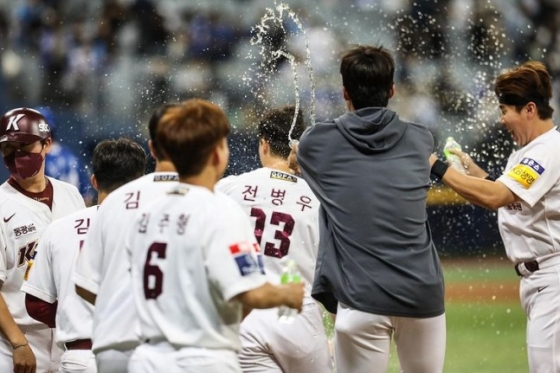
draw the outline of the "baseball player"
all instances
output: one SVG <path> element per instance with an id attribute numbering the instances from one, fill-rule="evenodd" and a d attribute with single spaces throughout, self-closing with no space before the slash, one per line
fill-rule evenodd
<path id="1" fill-rule="evenodd" d="M 93 315 L 93 306 L 77 295 L 71 277 L 77 256 L 91 225 L 97 217 L 98 206 L 93 206 L 60 219 L 50 224 L 45 231 L 38 246 L 35 263 L 27 282 L 23 284 L 22 289 L 26 294 L 26 306 L 30 316 L 48 325 L 56 325 L 55 334 L 56 343 L 64 352 L 61 358 L 60 373 L 72 373 L 78 371 L 85 373 L 97 373 L 94 355 L 91 350 L 92 346 L 91 338 Z M 94 150 L 92 161 L 93 174 L 91 178 L 92 185 L 98 192 L 98 203 L 102 202 L 109 193 L 124 184 L 143 175 L 146 167 L 146 154 L 140 145 L 127 139 L 101 141 Z"/>
<path id="2" fill-rule="evenodd" d="M 159 119 L 172 105 L 166 105 L 155 110 L 149 122 L 150 141 L 149 146 L 151 154 L 156 160 L 155 172 L 144 176 L 125 185 L 111 193 L 100 207 L 95 223 L 91 227 L 80 254 L 74 271 L 73 280 L 77 287 L 78 294 L 91 303 L 95 304 L 92 336 L 93 348 L 99 372 L 108 373 L 127 373 L 128 360 L 134 349 L 139 343 L 138 325 L 134 302 L 130 288 L 130 261 L 124 248 L 124 234 L 131 225 L 134 217 L 142 205 L 153 200 L 167 191 L 178 181 L 177 175 L 171 162 L 165 158 L 155 138 L 155 134 Z"/>
<path id="3" fill-rule="evenodd" d="M 0 281 L 2 285 L 0 293 L 0 365 L 2 372 L 32 372 L 36 367 L 38 372 L 57 372 L 62 351 L 54 344 L 54 329 L 30 317 L 25 308 L 24 295 L 20 290 L 31 269 L 39 240 L 47 225 L 54 220 L 65 216 L 85 207 L 84 201 L 74 186 L 45 176 L 45 156 L 50 149 L 51 142 L 49 126 L 42 114 L 37 111 L 26 108 L 20 108 L 9 111 L 0 118 L 0 147 L 4 161 L 10 173 L 10 178 L 0 186 Z"/>
<path id="4" fill-rule="evenodd" d="M 258 125 L 260 161 L 263 167 L 241 175 L 224 178 L 217 184 L 217 188 L 237 201 L 251 218 L 256 238 L 263 250 L 265 267 L 268 275 L 273 276 L 273 281 L 279 282 L 284 263 L 281 258 L 288 257 L 295 261 L 305 282 L 305 294 L 303 311 L 297 316 L 292 324 L 279 324 L 277 309 L 254 310 L 242 321 L 240 333 L 243 348 L 239 356 L 243 372 L 284 372 L 299 373 L 316 372 L 332 372 L 332 365 L 320 308 L 310 295 L 310 290 L 313 280 L 319 240 L 318 225 L 319 203 L 304 179 L 293 175 L 288 166 L 287 158 L 291 152 L 288 139 L 295 111 L 294 105 L 268 112 Z M 299 112 L 291 136 L 298 139 L 304 129 L 303 116 Z"/>
<path id="5" fill-rule="evenodd" d="M 138 215 L 127 246 L 132 249 L 132 283 L 141 325 L 141 334 L 145 342 L 136 349 L 130 361 L 129 372 L 139 373 L 180 372 L 226 373 L 241 372 L 236 353 L 240 347 L 238 330 L 243 308 L 265 308 L 284 305 L 301 310 L 304 284 L 272 285 L 266 282 L 259 246 L 256 241 L 248 217 L 237 203 L 221 193 L 214 193 L 214 185 L 221 177 L 227 165 L 229 154 L 226 138 L 229 131 L 229 122 L 219 107 L 203 100 L 189 100 L 178 107 L 168 110 L 158 129 L 158 141 L 177 169 L 181 183 L 164 197 L 143 208 Z"/>
<path id="6" fill-rule="evenodd" d="M 427 221 L 426 204 L 431 169 L 426 161 L 433 149 L 433 137 L 426 127 L 399 119 L 399 114 L 386 108 L 395 92 L 394 77 L 395 63 L 390 51 L 380 46 L 359 45 L 346 51 L 341 60 L 342 91 L 348 112 L 334 119 L 315 124 L 302 134 L 296 159 L 305 179 L 321 203 L 319 224 L 320 246 L 312 292 L 312 296 L 323 304 L 327 310 L 336 314 L 334 343 L 337 371 L 357 373 L 385 372 L 389 361 L 391 342 L 395 343 L 402 372 L 437 373 L 443 371 L 446 340 L 443 272 Z"/>
<path id="7" fill-rule="evenodd" d="M 530 373 L 560 373 L 560 213 L 560 135 L 552 119 L 553 109 L 550 104 L 552 97 L 552 80 L 544 64 L 536 61 L 530 61 L 499 75 L 496 79 L 494 90 L 498 98 L 501 115 L 500 122 L 511 134 L 513 140 L 519 148 L 510 155 L 504 173 L 495 181 L 465 153 L 458 151 L 453 152 L 461 157 L 465 173 L 454 170 L 434 156 L 430 158 L 432 172 L 471 203 L 497 211 L 499 228 L 508 258 L 514 263 L 517 274 L 521 277 L 520 290 L 521 304 L 527 315 L 527 335 L 526 339 Z"/>

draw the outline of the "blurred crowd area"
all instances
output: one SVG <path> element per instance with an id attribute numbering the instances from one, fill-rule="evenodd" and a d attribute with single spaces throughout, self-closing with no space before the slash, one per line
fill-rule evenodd
<path id="1" fill-rule="evenodd" d="M 555 78 L 560 72 L 560 0 L 286 0 L 289 9 L 279 7 L 280 1 L 260 0 L 0 0 L 0 110 L 21 106 L 50 107 L 56 118 L 59 137 L 86 159 L 98 139 L 123 135 L 146 139 L 146 121 L 153 108 L 163 103 L 197 97 L 212 100 L 225 109 L 235 130 L 245 141 L 243 147 L 232 150 L 232 165 L 241 171 L 256 159 L 242 153 L 254 151 L 251 141 L 257 116 L 267 109 L 294 102 L 298 96 L 307 118 L 326 119 L 344 113 L 339 70 L 340 52 L 353 44 L 382 44 L 393 51 L 397 60 L 397 95 L 390 103 L 405 119 L 422 123 L 434 132 L 439 148 L 447 135 L 455 136 L 468 150 L 476 151 L 481 161 L 497 167 L 510 149 L 494 146 L 503 135 L 496 124 L 498 113 L 492 89 L 492 80 L 500 71 L 529 59 L 544 60 Z M 560 86 L 556 80 L 554 107 L 559 108 Z M 282 9 L 282 19 L 261 20 L 267 14 L 279 18 Z M 257 45 L 259 30 L 264 37 Z M 306 62 L 309 56 L 313 74 Z"/>

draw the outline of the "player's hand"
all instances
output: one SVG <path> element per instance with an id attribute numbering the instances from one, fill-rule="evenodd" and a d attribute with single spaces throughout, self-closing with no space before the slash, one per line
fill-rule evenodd
<path id="1" fill-rule="evenodd" d="M 301 312 L 303 304 L 304 289 L 304 285 L 303 281 L 298 283 L 290 283 L 282 285 L 285 289 L 286 295 L 284 304 L 289 308 L 296 309 Z"/>
<path id="2" fill-rule="evenodd" d="M 476 177 L 480 178 L 484 178 L 488 176 L 488 174 L 476 164 L 470 156 L 462 151 L 457 149 L 449 149 L 449 152 L 459 157 L 464 170 L 465 174 Z"/>
<path id="3" fill-rule="evenodd" d="M 288 158 L 288 164 L 290 169 L 296 174 L 301 174 L 301 172 L 297 159 L 297 155 L 299 144 L 298 142 L 294 141 L 294 143 L 292 146 L 291 151 Z"/>
<path id="4" fill-rule="evenodd" d="M 28 343 L 27 345 L 17 348 L 13 350 L 13 357 L 14 373 L 36 373 L 36 358 Z"/>

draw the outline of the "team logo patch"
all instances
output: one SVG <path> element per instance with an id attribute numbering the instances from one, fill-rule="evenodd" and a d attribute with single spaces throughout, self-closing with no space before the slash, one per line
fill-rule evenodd
<path id="1" fill-rule="evenodd" d="M 162 182 L 173 181 L 177 181 L 179 180 L 178 175 L 154 175 L 153 182 Z"/>
<path id="2" fill-rule="evenodd" d="M 50 128 L 46 122 L 42 121 L 38 123 L 38 126 L 39 132 L 49 132 L 50 130 Z"/>
<path id="3" fill-rule="evenodd" d="M 509 171 L 507 175 L 514 180 L 521 184 L 524 188 L 529 189 L 534 182 L 540 177 L 545 170 L 539 163 L 534 160 L 530 158 L 523 158 L 519 164 L 518 164 Z"/>
<path id="4" fill-rule="evenodd" d="M 229 249 L 231 254 L 235 260 L 238 267 L 241 275 L 244 276 L 249 275 L 256 272 L 260 272 L 264 274 L 264 268 L 262 265 L 262 256 L 259 261 L 258 257 L 261 255 L 257 255 L 257 260 L 253 255 L 253 245 L 247 242 L 240 243 L 229 246 Z"/>
<path id="5" fill-rule="evenodd" d="M 298 181 L 297 177 L 294 176 L 283 172 L 275 171 L 271 171 L 270 178 L 275 179 L 277 179 L 292 182 L 297 183 Z"/>

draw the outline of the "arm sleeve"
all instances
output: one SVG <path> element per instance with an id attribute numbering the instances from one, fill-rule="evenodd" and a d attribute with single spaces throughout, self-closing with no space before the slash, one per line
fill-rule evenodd
<path id="1" fill-rule="evenodd" d="M 504 174 L 497 179 L 501 182 L 520 198 L 532 207 L 553 187 L 560 177 L 560 154 L 556 151 L 548 146 L 538 146 L 525 153 L 521 161 L 515 164 L 504 172 Z"/>
<path id="2" fill-rule="evenodd" d="M 22 291 L 48 303 L 54 303 L 57 298 L 57 290 L 53 272 L 52 253 L 53 232 L 56 230 L 56 221 L 48 227 L 39 241 L 34 259 L 33 266 L 30 271 L 28 281 L 24 282 L 21 288 Z"/>
<path id="3" fill-rule="evenodd" d="M 210 280 L 218 285 L 226 301 L 230 300 L 237 295 L 259 287 L 266 283 L 262 259 L 259 248 L 251 228 L 249 219 L 243 211 L 235 202 L 231 201 L 226 208 L 222 210 L 220 214 L 212 214 L 213 226 L 206 236 L 206 266 L 209 274 Z"/>
<path id="4" fill-rule="evenodd" d="M 98 212 L 98 216 L 92 224 L 85 239 L 83 246 L 78 257 L 72 277 L 72 281 L 78 286 L 93 294 L 97 294 L 102 275 L 104 250 L 102 229 L 104 220 L 101 207 Z"/>
<path id="5" fill-rule="evenodd" d="M 56 328 L 56 322 L 55 322 L 57 310 L 57 300 L 53 303 L 46 302 L 30 294 L 26 294 L 25 303 L 26 309 L 28 313 L 32 318 L 45 324 L 52 328 Z"/>

